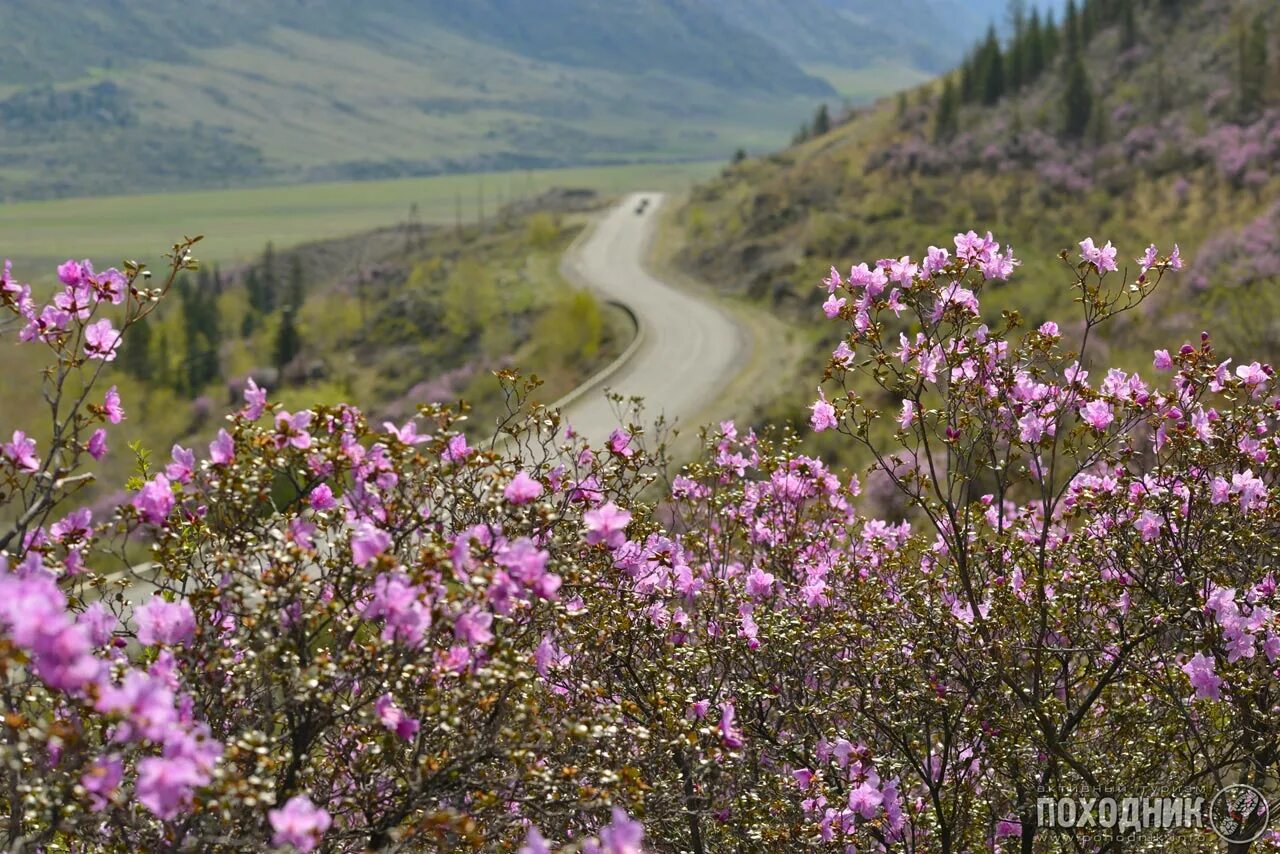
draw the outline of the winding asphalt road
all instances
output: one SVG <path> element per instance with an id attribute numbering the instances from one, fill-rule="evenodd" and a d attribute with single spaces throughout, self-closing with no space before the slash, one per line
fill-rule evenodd
<path id="1" fill-rule="evenodd" d="M 645 268 L 645 258 L 656 227 L 657 212 L 664 199 L 660 193 L 639 193 L 628 197 L 594 226 L 565 256 L 561 270 L 571 280 L 630 308 L 639 326 L 638 339 L 620 360 L 561 400 L 559 406 L 570 426 L 593 442 L 603 442 L 619 422 L 604 390 L 645 399 L 644 419 L 649 423 L 660 414 L 685 426 L 696 423 L 745 363 L 749 342 L 748 333 L 717 306 L 657 279 Z M 649 201 L 642 215 L 635 212 L 642 199 Z"/>

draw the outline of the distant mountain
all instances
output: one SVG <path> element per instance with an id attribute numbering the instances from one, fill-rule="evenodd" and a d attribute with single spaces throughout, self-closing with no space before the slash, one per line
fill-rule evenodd
<path id="1" fill-rule="evenodd" d="M 160 0 L 0 0 L 7 47 L 0 54 L 0 199 L 261 182 L 377 177 L 465 170 L 728 156 L 737 146 L 767 146 L 834 92 L 827 82 L 806 72 L 768 41 L 717 14 L 704 0 L 466 0 L 208 0 L 180 4 Z"/>
<path id="2" fill-rule="evenodd" d="M 837 66 L 859 68 L 888 63 L 936 72 L 956 66 L 966 49 L 993 24 L 1005 31 L 1011 19 L 1009 0 L 792 0 L 784 4 L 773 0 L 706 0 L 724 18 L 772 43 L 777 49 L 803 66 Z M 1041 0 L 1024 3 L 1024 9 L 1061 10 L 1066 0 Z"/>

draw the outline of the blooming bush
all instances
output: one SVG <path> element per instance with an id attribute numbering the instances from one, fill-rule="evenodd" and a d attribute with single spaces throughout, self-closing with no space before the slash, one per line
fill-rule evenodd
<path id="1" fill-rule="evenodd" d="M 1218 361 L 1208 338 L 1152 358 L 1162 383 L 1092 364 L 1088 347 L 1109 319 L 1140 304 L 1182 259 L 1150 249 L 1123 274 L 1117 247 L 1087 239 L 1064 268 L 1081 304 L 1080 340 L 1070 344 L 1054 322 L 1023 330 L 1019 316 L 983 317 L 983 284 L 1015 276 L 1018 261 L 990 237 L 966 233 L 950 248 L 830 273 L 825 315 L 848 326 L 813 408 L 813 425 L 865 446 L 907 507 L 888 520 L 862 504 L 860 481 L 800 452 L 796 436 L 724 425 L 706 432 L 704 454 L 674 475 L 634 423 L 592 449 L 507 375 L 512 411 L 492 440 L 470 445 L 461 412 L 426 405 L 408 423 L 374 425 L 350 405 L 287 412 L 252 382 L 205 452 L 177 446 L 162 466 L 142 457 L 127 500 L 98 520 L 73 501 L 127 410 L 113 390 L 95 390 L 103 364 L 191 261 L 191 241 L 176 247 L 167 283 L 148 289 L 141 268 L 98 275 L 86 262 L 59 268 L 64 289 L 45 307 L 6 272 L 2 292 L 24 339 L 49 347 L 50 432 L 17 431 L 0 449 L 5 524 L 0 594 L 5 840 L 9 850 L 519 850 L 523 851 L 1042 850 L 1098 848 L 1130 831 L 1121 820 L 1079 832 L 1038 827 L 1036 798 L 1045 791 L 1108 797 L 1245 782 L 1267 791 L 1280 754 L 1274 710 L 1280 651 L 1274 559 L 1277 395 L 1271 366 Z M 1154 850 L 1207 844 L 1206 828 L 1142 838 Z"/>

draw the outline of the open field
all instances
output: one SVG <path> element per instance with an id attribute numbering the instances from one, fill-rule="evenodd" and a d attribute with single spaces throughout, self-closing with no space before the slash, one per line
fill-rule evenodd
<path id="1" fill-rule="evenodd" d="M 38 267 L 69 256 L 89 257 L 107 265 L 128 256 L 157 264 L 164 249 L 185 234 L 205 234 L 199 257 L 208 262 L 229 263 L 256 254 L 268 240 L 281 247 L 338 236 L 406 221 L 414 204 L 423 223 L 453 223 L 458 216 L 472 222 L 482 210 L 491 216 L 501 204 L 555 187 L 585 187 L 612 194 L 635 190 L 679 190 L 718 171 L 720 163 L 703 162 L 683 164 L 649 164 L 441 176 L 394 180 L 40 201 L 0 205 L 0 256 L 13 258 L 23 276 L 33 278 L 49 272 Z"/>

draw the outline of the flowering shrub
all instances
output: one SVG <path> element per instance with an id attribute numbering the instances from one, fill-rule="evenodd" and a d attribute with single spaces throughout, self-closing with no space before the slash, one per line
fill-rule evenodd
<path id="1" fill-rule="evenodd" d="M 1150 248 L 1125 276 L 1117 247 L 1089 239 L 1066 268 L 1082 308 L 1081 339 L 1071 345 L 1054 322 L 1024 330 L 1017 314 L 983 318 L 983 283 L 1015 276 L 1018 261 L 990 237 L 968 232 L 950 248 L 830 273 L 825 315 L 848 325 L 813 408 L 812 426 L 864 445 L 908 506 L 892 520 L 859 512 L 861 482 L 799 452 L 796 437 L 722 426 L 706 433 L 705 452 L 668 481 L 664 455 L 632 424 L 592 449 L 506 376 L 513 412 L 490 442 L 469 444 L 458 412 L 429 405 L 405 424 L 372 425 L 350 405 L 287 412 L 254 384 L 205 451 L 176 446 L 163 466 L 142 459 L 128 499 L 104 519 L 74 507 L 73 497 L 126 411 L 115 390 L 94 391 L 103 364 L 191 261 L 191 242 L 176 246 L 168 283 L 148 290 L 142 269 L 99 275 L 85 262 L 59 268 L 65 289 L 43 308 L 5 271 L 3 295 L 25 339 L 48 346 L 52 431 L 39 441 L 20 429 L 1 447 L 5 524 L 0 592 L 5 842 L 10 851 L 179 849 L 635 851 L 808 850 L 972 851 L 1100 847 L 1097 839 L 1037 826 L 1036 797 L 1044 791 L 1112 796 L 1244 781 L 1266 790 L 1280 756 L 1274 709 L 1280 635 L 1274 561 L 1277 396 L 1271 366 L 1218 361 L 1208 339 L 1153 355 L 1161 385 L 1089 362 L 1098 327 L 1142 302 L 1182 259 Z M 1193 848 L 1208 830 L 1176 829 Z M 1128 833 L 1116 820 L 1101 835 Z"/>

